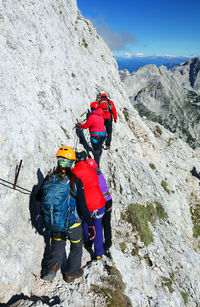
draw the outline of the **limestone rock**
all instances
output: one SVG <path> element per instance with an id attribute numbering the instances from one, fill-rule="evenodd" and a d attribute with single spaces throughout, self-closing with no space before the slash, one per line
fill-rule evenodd
<path id="1" fill-rule="evenodd" d="M 73 128 L 77 119 L 84 120 L 81 116 L 100 92 L 108 92 L 118 111 L 118 121 L 113 130 L 112 150 L 103 152 L 101 160 L 101 168 L 108 182 L 113 199 L 112 227 L 113 231 L 113 245 L 111 250 L 118 274 L 121 286 L 125 282 L 125 293 L 131 300 L 133 306 L 170 306 L 183 306 L 185 296 L 190 306 L 196 306 L 200 300 L 199 276 L 200 272 L 199 239 L 193 236 L 194 221 L 191 214 L 198 207 L 199 191 L 199 180 L 191 175 L 190 171 L 194 166 L 200 171 L 199 154 L 160 125 L 141 118 L 130 102 L 119 76 L 115 59 L 90 22 L 80 15 L 75 0 L 43 1 L 39 0 L 29 1 L 8 0 L 0 2 L 2 8 L 0 35 L 1 60 L 0 77 L 1 98 L 0 111 L 1 116 L 0 125 L 1 187 L 0 234 L 0 302 L 12 306 L 107 306 L 107 298 L 100 290 L 95 292 L 91 285 L 95 285 L 100 289 L 104 286 L 103 279 L 109 277 L 107 267 L 113 264 L 105 257 L 102 263 L 94 263 L 89 267 L 85 267 L 84 277 L 70 285 L 65 283 L 59 271 L 54 282 L 50 284 L 40 279 L 41 263 L 47 237 L 41 226 L 40 204 L 35 200 L 35 194 L 43 178 L 56 164 L 56 153 L 60 145 L 77 146 L 77 140 Z M 165 219 L 156 219 L 154 224 L 148 224 L 154 240 L 146 247 L 138 230 L 133 228 L 125 214 L 130 203 L 146 206 L 159 202 L 165 210 Z M 152 66 L 143 72 L 139 70 L 141 81 L 145 85 L 150 70 L 152 77 L 157 80 L 161 73 L 166 73 L 166 83 L 171 86 L 169 73 L 162 68 L 159 70 Z M 27 190 L 18 189 L 13 190 L 12 185 L 1 180 L 13 182 L 19 160 L 23 161 L 17 185 Z M 89 254 L 84 249 L 83 256 L 83 267 L 89 259 Z M 108 294 L 117 294 L 114 285 Z M 141 82 L 134 87 L 142 89 Z M 32 191 L 31 198 L 26 190 Z M 65 251 L 69 252 L 69 242 Z"/>

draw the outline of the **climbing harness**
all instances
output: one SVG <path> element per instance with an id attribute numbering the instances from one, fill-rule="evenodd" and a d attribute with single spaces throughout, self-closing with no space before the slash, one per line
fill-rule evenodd
<path id="1" fill-rule="evenodd" d="M 91 141 L 96 144 L 102 141 L 103 142 L 105 142 L 107 138 L 106 137 L 106 131 L 102 131 L 100 132 L 92 132 L 91 137 Z M 103 138 L 104 136 L 104 139 L 101 140 L 101 138 Z"/>
<path id="2" fill-rule="evenodd" d="M 96 210 L 94 210 L 91 216 L 92 217 L 97 218 L 95 219 L 99 219 L 103 217 L 104 215 L 104 213 L 103 213 L 99 215 L 96 213 L 98 213 L 98 209 Z"/>

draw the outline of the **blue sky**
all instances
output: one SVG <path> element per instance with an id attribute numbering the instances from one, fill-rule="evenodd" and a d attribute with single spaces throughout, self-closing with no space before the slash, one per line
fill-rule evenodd
<path id="1" fill-rule="evenodd" d="M 122 0 L 77 0 L 78 7 L 83 16 L 91 20 L 95 26 L 98 32 L 104 39 L 115 55 L 135 55 L 139 54 L 147 56 L 150 55 L 164 55 L 187 56 L 200 56 L 200 0 L 164 0 Z"/>

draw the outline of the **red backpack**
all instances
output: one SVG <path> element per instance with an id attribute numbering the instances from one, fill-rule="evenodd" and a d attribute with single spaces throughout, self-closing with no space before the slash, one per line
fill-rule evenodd
<path id="1" fill-rule="evenodd" d="M 112 108 L 113 106 L 112 105 L 109 101 L 109 99 L 104 99 L 106 100 L 99 101 L 99 104 L 103 111 L 106 113 L 108 112 L 111 113 L 112 116 Z"/>

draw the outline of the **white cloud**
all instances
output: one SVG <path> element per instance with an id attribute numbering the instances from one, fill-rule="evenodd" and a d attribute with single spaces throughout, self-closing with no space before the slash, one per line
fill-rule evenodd
<path id="1" fill-rule="evenodd" d="M 144 53 L 134 53 L 136 54 L 129 52 L 125 52 L 122 57 L 128 58 L 135 57 L 145 57 Z"/>
<path id="2" fill-rule="evenodd" d="M 138 57 L 144 57 L 144 53 L 136 53 L 135 56 Z"/>
<path id="3" fill-rule="evenodd" d="M 133 57 L 131 56 L 133 55 L 129 52 L 125 52 L 124 57 L 129 58 Z"/>
<path id="4" fill-rule="evenodd" d="M 124 49 L 127 45 L 128 44 L 134 44 L 136 43 L 136 39 L 134 38 L 132 34 L 129 33 L 124 30 L 120 30 L 120 32 L 114 32 L 107 23 L 103 20 L 95 19 L 93 22 L 99 35 L 103 37 L 104 40 L 108 46 L 112 51 L 115 51 Z"/>
<path id="5" fill-rule="evenodd" d="M 171 58 L 169 57 L 174 58 L 175 58 L 179 56 L 168 54 L 157 54 L 154 56 L 161 57 L 166 57 Z"/>

